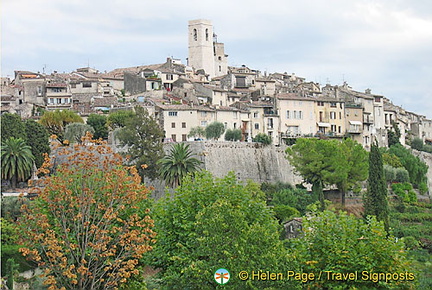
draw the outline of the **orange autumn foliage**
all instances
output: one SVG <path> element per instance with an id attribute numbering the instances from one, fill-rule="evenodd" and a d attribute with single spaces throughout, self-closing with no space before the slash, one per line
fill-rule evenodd
<path id="1" fill-rule="evenodd" d="M 48 175 L 38 183 L 39 187 L 33 190 L 39 196 L 28 206 L 23 208 L 23 214 L 19 223 L 22 230 L 22 254 L 37 263 L 44 270 L 45 282 L 51 289 L 115 289 L 133 275 L 138 273 L 136 267 L 143 254 L 151 250 L 155 240 L 155 234 L 146 201 L 149 190 L 140 183 L 140 178 L 135 167 L 123 167 L 121 156 L 112 152 L 110 148 L 102 141 L 91 140 L 91 136 L 85 136 L 81 144 L 58 148 L 58 159 L 64 159 L 56 164 L 55 173 L 52 173 L 53 162 L 47 157 L 44 164 L 39 171 Z"/>

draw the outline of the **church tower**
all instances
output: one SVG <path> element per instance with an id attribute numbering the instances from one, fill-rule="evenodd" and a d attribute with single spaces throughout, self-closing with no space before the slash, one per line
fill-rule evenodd
<path id="1" fill-rule="evenodd" d="M 214 59 L 213 36 L 213 27 L 211 21 L 202 19 L 197 20 L 193 20 L 189 21 L 188 29 L 189 33 L 189 45 L 188 49 L 189 53 L 188 61 L 188 65 L 193 67 L 197 70 L 204 69 L 206 74 L 210 75 L 210 79 L 216 75 L 214 75 L 215 69 Z"/>

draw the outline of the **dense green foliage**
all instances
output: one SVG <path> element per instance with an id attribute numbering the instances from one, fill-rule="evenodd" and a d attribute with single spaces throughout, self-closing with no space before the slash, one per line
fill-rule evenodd
<path id="1" fill-rule="evenodd" d="M 294 216 L 299 217 L 305 215 L 308 205 L 315 203 L 317 200 L 315 196 L 310 193 L 304 188 L 295 188 L 289 184 L 279 182 L 275 183 L 265 183 L 261 184 L 261 190 L 266 194 L 267 204 L 274 208 L 276 217 L 282 222 L 284 221 L 284 218 L 278 215 L 277 211 L 282 211 L 286 213 L 292 212 L 291 218 Z M 287 207 L 295 209 L 297 211 L 293 211 Z M 286 220 L 289 217 L 285 217 Z"/>
<path id="2" fill-rule="evenodd" d="M 94 131 L 93 127 L 87 124 L 79 123 L 69 123 L 65 128 L 64 139 L 69 141 L 71 143 L 80 143 L 83 141 L 81 140 L 87 133 L 87 132 L 92 134 L 95 132 Z"/>
<path id="3" fill-rule="evenodd" d="M 205 136 L 205 129 L 203 127 L 199 126 L 198 126 L 190 129 L 190 131 L 188 135 L 188 137 L 199 138 L 203 138 L 201 137 Z"/>
<path id="4" fill-rule="evenodd" d="M 43 153 L 50 153 L 49 140 L 49 134 L 45 127 L 38 123 L 33 120 L 29 119 L 24 121 L 21 120 L 21 117 L 16 114 L 5 113 L 1 117 L 1 138 L 2 142 L 6 141 L 10 137 L 20 138 L 24 140 L 31 148 L 32 153 L 35 158 L 35 164 L 38 169 L 41 166 L 44 160 Z"/>
<path id="5" fill-rule="evenodd" d="M 51 135 L 56 135 L 60 141 L 64 141 L 64 130 L 67 125 L 71 123 L 84 123 L 83 119 L 79 115 L 72 111 L 68 110 L 57 110 L 53 111 L 46 111 L 40 119 L 40 123 L 45 126 L 48 131 Z"/>
<path id="6" fill-rule="evenodd" d="M 44 153 L 50 154 L 49 137 L 49 133 L 44 126 L 34 121 L 29 119 L 24 122 L 26 133 L 26 142 L 31 148 L 32 153 L 35 158 L 35 164 L 38 169 L 43 163 L 44 161 Z"/>
<path id="7" fill-rule="evenodd" d="M 356 142 L 349 138 L 347 138 L 340 143 L 338 147 L 338 151 L 334 153 L 339 155 L 347 162 L 343 162 L 344 165 L 342 169 L 347 174 L 342 174 L 336 178 L 335 183 L 341 194 L 342 205 L 345 205 L 345 196 L 347 191 L 355 186 L 359 181 L 363 181 L 367 178 L 368 174 L 368 164 L 367 162 L 368 154 L 362 146 L 362 145 Z"/>
<path id="8" fill-rule="evenodd" d="M 417 278 L 419 285 L 418 289 L 432 289 L 432 204 L 423 202 L 408 204 L 400 200 L 395 203 L 390 214 L 391 218 L 390 223 L 394 235 L 399 238 L 403 238 L 410 255 L 415 261 L 412 269 L 416 269 L 421 273 Z"/>
<path id="9" fill-rule="evenodd" d="M 318 197 L 321 202 L 321 207 L 324 208 L 323 186 L 328 185 L 336 185 L 340 191 L 342 196 L 342 202 L 344 203 L 346 191 L 354 186 L 360 181 L 366 179 L 367 173 L 367 152 L 357 143 L 348 138 L 342 142 L 335 140 L 307 139 L 301 138 L 297 140 L 296 144 L 286 150 L 290 163 L 294 166 L 296 171 L 303 177 L 306 182 L 312 184 L 312 190 Z"/>
<path id="10" fill-rule="evenodd" d="M 16 114 L 6 113 L 1 115 L 0 119 L 1 125 L 1 141 L 3 142 L 10 138 L 10 137 L 19 138 L 24 138 L 25 135 L 26 137 L 25 127 L 22 121 L 20 116 Z"/>
<path id="11" fill-rule="evenodd" d="M 107 120 L 107 126 L 113 130 L 117 128 L 120 128 L 125 127 L 128 120 L 134 117 L 135 116 L 135 112 L 130 110 L 118 110 L 120 111 L 116 111 L 109 114 Z"/>
<path id="12" fill-rule="evenodd" d="M 385 179 L 383 165 L 382 156 L 377 144 L 372 144 L 371 149 L 369 156 L 369 171 L 368 184 L 367 191 L 364 197 L 364 212 L 365 216 L 371 215 L 376 216 L 377 220 L 383 221 L 387 231 L 389 227 L 389 220 L 388 216 L 389 212 L 387 187 Z"/>
<path id="13" fill-rule="evenodd" d="M 417 202 L 417 196 L 415 192 L 414 193 L 413 188 L 411 184 L 407 182 L 403 182 L 405 183 L 395 183 L 391 185 L 392 192 L 398 196 L 398 198 L 404 202 L 410 203 L 414 203 Z"/>
<path id="14" fill-rule="evenodd" d="M 21 214 L 20 210 L 22 205 L 27 204 L 29 203 L 29 199 L 24 197 L 16 197 L 12 196 L 4 197 L 5 196 L 1 197 L 1 217 L 6 219 L 9 221 L 16 221 Z"/>
<path id="15" fill-rule="evenodd" d="M 224 124 L 220 122 L 215 121 L 208 125 L 207 126 L 205 129 L 205 135 L 206 139 L 213 139 L 218 140 L 225 130 Z"/>
<path id="16" fill-rule="evenodd" d="M 400 161 L 399 157 L 393 154 L 391 154 L 387 152 L 387 148 L 383 147 L 381 147 L 380 150 L 382 154 L 383 164 L 391 166 L 395 168 L 399 168 L 403 167 L 402 163 Z"/>
<path id="17" fill-rule="evenodd" d="M 217 285 L 213 277 L 214 272 L 221 267 L 230 270 L 231 278 L 227 286 L 233 289 L 247 289 L 273 287 L 292 289 L 294 285 L 288 286 L 289 281 L 241 281 L 236 275 L 242 270 L 246 271 L 266 269 L 276 272 L 281 272 L 287 269 L 296 269 L 295 264 L 289 263 L 287 255 L 279 239 L 278 224 L 272 217 L 272 211 L 265 205 L 263 193 L 259 189 L 258 185 L 251 183 L 245 185 L 238 183 L 235 174 L 231 173 L 222 179 L 214 179 L 209 172 L 201 172 L 196 174 L 195 178 L 189 177 L 185 178 L 182 185 L 176 189 L 174 197 L 159 200 L 156 206 L 155 215 L 155 229 L 158 233 L 158 241 L 151 256 L 153 266 L 161 269 L 160 274 L 164 285 L 170 289 L 214 289 Z"/>
<path id="18" fill-rule="evenodd" d="M 6 219 L 2 218 L 0 219 L 1 233 L 1 269 L 2 277 L 12 275 L 10 269 L 8 269 L 6 261 L 12 258 L 12 262 L 16 267 L 19 273 L 33 268 L 37 265 L 28 261 L 23 257 L 19 251 L 20 246 L 18 242 L 20 234 L 15 224 Z"/>
<path id="19" fill-rule="evenodd" d="M 153 117 L 149 115 L 147 109 L 137 106 L 135 109 L 135 114 L 131 115 L 125 119 L 125 126 L 119 130 L 117 136 L 122 146 L 127 146 L 127 150 L 126 154 L 130 156 L 130 163 L 136 166 L 142 179 L 145 176 L 154 180 L 158 175 L 158 170 L 157 161 L 163 157 L 162 141 L 163 135 L 163 131 Z"/>
<path id="20" fill-rule="evenodd" d="M 390 147 L 394 145 L 400 144 L 401 133 L 398 125 L 396 122 L 392 121 L 392 130 L 389 130 L 387 131 L 388 135 L 388 146 Z"/>
<path id="21" fill-rule="evenodd" d="M 259 133 L 253 138 L 253 142 L 256 142 L 261 143 L 265 145 L 268 145 L 272 143 L 272 141 L 271 137 L 266 134 L 262 133 Z"/>
<path id="22" fill-rule="evenodd" d="M 168 154 L 157 162 L 159 166 L 159 171 L 160 177 L 165 180 L 166 184 L 167 184 L 173 187 L 180 185 L 182 180 L 187 174 L 195 172 L 199 170 L 199 166 L 202 162 L 193 156 L 192 152 L 189 148 L 189 146 L 184 143 L 173 144 Z"/>
<path id="23" fill-rule="evenodd" d="M 87 119 L 87 124 L 93 127 L 94 131 L 93 137 L 96 139 L 102 138 L 103 139 L 107 139 L 108 137 L 108 133 L 107 118 L 105 115 L 101 114 L 97 114 L 91 113 Z"/>
<path id="24" fill-rule="evenodd" d="M 421 183 L 426 182 L 426 174 L 429 167 L 422 161 L 421 161 L 419 157 L 413 155 L 410 150 L 406 148 L 399 144 L 390 147 L 388 151 L 389 153 L 394 155 L 398 157 L 404 168 L 408 171 L 410 180 L 410 181 L 416 189 Z"/>
<path id="25" fill-rule="evenodd" d="M 385 164 L 383 168 L 384 168 L 384 172 L 386 181 L 389 183 L 396 182 L 409 182 L 409 175 L 408 171 L 404 168 L 395 168 L 389 165 Z"/>
<path id="26" fill-rule="evenodd" d="M 31 151 L 31 147 L 27 145 L 23 139 L 11 137 L 2 143 L 1 150 L 1 175 L 2 179 L 10 180 L 12 188 L 15 188 L 17 182 L 26 180 L 30 177 L 34 162 L 34 157 Z"/>
<path id="27" fill-rule="evenodd" d="M 409 287 L 414 285 L 417 277 L 404 249 L 404 243 L 391 236 L 387 236 L 383 223 L 377 221 L 374 217 L 370 217 L 365 221 L 343 212 L 337 214 L 327 210 L 323 212 L 314 212 L 308 217 L 303 219 L 303 228 L 304 236 L 293 240 L 290 246 L 302 267 L 302 271 L 308 273 L 318 273 L 323 270 L 321 281 L 314 281 L 306 283 L 305 287 L 311 287 L 315 289 L 372 289 Z M 405 273 L 403 278 L 399 277 L 400 281 L 389 280 L 386 284 L 385 277 L 375 281 L 370 274 L 374 273 Z M 340 280 L 328 278 L 329 273 L 324 271 L 328 271 L 332 273 L 358 273 L 357 279 L 348 279 Z M 414 274 L 408 277 L 404 277 L 406 272 Z M 361 279 L 368 276 L 372 279 Z"/>
<path id="28" fill-rule="evenodd" d="M 242 131 L 239 129 L 227 129 L 225 133 L 225 140 L 228 141 L 237 141 L 241 140 L 242 136 Z"/>
<path id="29" fill-rule="evenodd" d="M 432 145 L 424 144 L 423 140 L 421 138 L 415 137 L 411 142 L 411 148 L 419 151 L 423 151 L 425 152 L 432 153 Z"/>
<path id="30" fill-rule="evenodd" d="M 414 149 L 421 151 L 422 150 L 424 145 L 423 140 L 417 137 L 415 137 L 411 142 L 411 148 Z"/>

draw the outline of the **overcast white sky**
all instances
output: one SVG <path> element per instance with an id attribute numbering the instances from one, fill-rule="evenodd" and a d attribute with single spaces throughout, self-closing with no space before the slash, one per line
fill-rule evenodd
<path id="1" fill-rule="evenodd" d="M 321 84 L 342 84 L 344 80 L 356 90 L 361 92 L 370 87 L 372 93 L 384 95 L 403 108 L 432 118 L 432 4 L 431 0 L 268 0 L 264 1 L 248 0 L 190 0 L 186 1 L 176 0 L 153 1 L 143 0 L 116 1 L 108 0 L 3 0 L 1 10 L 1 46 L 2 76 L 13 76 L 15 70 L 71 72 L 77 68 L 89 65 L 101 71 L 109 71 L 116 68 L 148 64 L 163 63 L 169 55 L 181 59 L 186 64 L 187 50 L 187 30 L 188 20 L 203 18 L 212 20 L 219 42 L 225 43 L 225 51 L 229 56 L 229 65 L 245 65 L 261 71 L 294 73 Z"/>

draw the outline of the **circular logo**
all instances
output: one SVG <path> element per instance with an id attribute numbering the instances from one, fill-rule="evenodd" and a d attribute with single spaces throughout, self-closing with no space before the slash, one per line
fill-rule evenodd
<path id="1" fill-rule="evenodd" d="M 216 271 L 214 275 L 215 280 L 217 283 L 222 285 L 225 284 L 229 281 L 230 277 L 230 274 L 227 269 L 221 268 L 217 270 Z"/>

